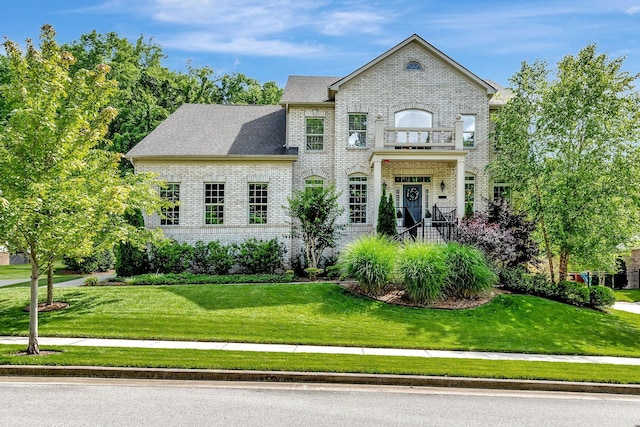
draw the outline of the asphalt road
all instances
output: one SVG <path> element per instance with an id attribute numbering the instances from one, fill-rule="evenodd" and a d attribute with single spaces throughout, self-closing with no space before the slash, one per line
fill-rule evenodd
<path id="1" fill-rule="evenodd" d="M 8 427 L 30 425 L 65 426 L 365 426 L 624 426 L 640 427 L 640 397 L 635 396 L 526 392 L 509 392 L 478 390 L 334 385 L 310 385 L 263 383 L 226 383 L 144 380 L 43 379 L 2 377 L 0 381 L 0 425 Z"/>

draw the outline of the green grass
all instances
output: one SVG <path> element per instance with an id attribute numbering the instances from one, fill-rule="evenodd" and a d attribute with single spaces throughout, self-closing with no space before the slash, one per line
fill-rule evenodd
<path id="1" fill-rule="evenodd" d="M 640 289 L 634 289 L 632 290 L 619 290 L 615 292 L 617 301 L 626 302 L 640 302 Z"/>
<path id="2" fill-rule="evenodd" d="M 55 284 L 77 279 L 84 277 L 80 275 L 74 276 L 68 275 L 58 276 L 54 275 L 53 279 L 53 283 Z M 24 281 L 26 282 L 14 283 L 16 284 L 7 285 L 0 287 L 0 292 L 2 289 L 13 288 L 26 288 L 30 287 L 30 281 Z M 40 278 L 38 282 L 39 287 L 47 286 L 47 277 L 43 278 Z"/>
<path id="3" fill-rule="evenodd" d="M 30 264 L 18 264 L 14 265 L 10 265 L 0 266 L 0 280 L 11 279 L 24 279 L 25 281 L 20 283 L 8 286 L 9 287 L 28 287 L 30 283 L 31 269 Z M 54 262 L 54 274 L 53 279 L 54 283 L 58 283 L 83 277 L 82 275 L 62 274 L 63 272 L 66 273 L 64 264 L 59 260 Z M 45 271 L 39 282 L 39 286 L 44 286 L 47 284 L 46 273 Z M 0 289 L 7 288 L 5 287 L 0 287 Z"/>
<path id="4" fill-rule="evenodd" d="M 18 345 L 0 345 L 0 365 L 113 366 L 194 369 L 224 369 L 323 372 L 344 372 L 378 374 L 423 375 L 458 377 L 502 378 L 533 380 L 576 381 L 629 384 L 640 384 L 640 367 L 632 366 L 554 362 L 505 361 L 488 360 L 433 358 L 315 354 L 265 353 L 221 351 L 79 347 L 46 347 L 47 350 L 57 350 L 62 352 L 43 356 L 20 356 L 15 354 L 25 348 Z"/>
<path id="5" fill-rule="evenodd" d="M 536 297 L 517 295 L 499 295 L 493 302 L 474 309 L 455 311 L 396 307 L 353 295 L 339 286 L 331 284 L 311 283 L 305 284 L 249 285 L 198 285 L 139 287 L 101 287 L 63 288 L 56 290 L 56 300 L 68 301 L 71 306 L 67 310 L 39 314 L 40 336 L 68 336 L 248 342 L 467 350 L 535 353 L 640 356 L 640 316 L 629 313 L 614 311 L 610 314 L 575 307 Z M 28 301 L 28 289 L 8 289 L 0 293 L 0 335 L 28 335 L 28 315 L 22 310 Z"/>

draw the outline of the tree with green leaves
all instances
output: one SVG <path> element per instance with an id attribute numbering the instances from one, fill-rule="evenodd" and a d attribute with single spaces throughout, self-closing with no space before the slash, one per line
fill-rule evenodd
<path id="1" fill-rule="evenodd" d="M 118 116 L 111 122 L 102 148 L 122 153 L 126 153 L 180 106 L 185 103 L 212 104 L 278 104 L 283 91 L 273 82 L 267 82 L 262 85 L 256 80 L 239 73 L 217 76 L 211 67 L 196 68 L 187 63 L 187 73 L 170 70 L 163 66 L 162 61 L 165 57 L 159 45 L 141 36 L 133 43 L 114 32 L 99 34 L 95 30 L 81 36 L 78 40 L 64 46 L 78 61 L 70 68 L 73 74 L 76 70 L 91 69 L 98 65 L 105 63 L 111 67 L 110 78 L 118 82 L 119 90 L 113 100 L 113 106 L 119 110 Z"/>
<path id="2" fill-rule="evenodd" d="M 298 221 L 294 226 L 294 237 L 299 237 L 303 239 L 306 261 L 309 267 L 317 269 L 325 249 L 335 247 L 339 232 L 344 226 L 336 224 L 337 220 L 344 210 L 338 203 L 339 194 L 333 185 L 323 187 L 308 187 L 303 190 L 297 190 L 288 200 L 288 204 L 285 208 L 290 216 Z"/>
<path id="3" fill-rule="evenodd" d="M 606 55 L 597 53 L 595 46 L 589 45 L 574 56 L 566 56 L 558 65 L 554 76 L 544 62 L 524 63 L 511 80 L 513 96 L 495 118 L 497 159 L 489 166 L 495 179 L 511 183 L 513 204 L 529 213 L 535 223 L 548 260 L 552 281 L 555 281 L 555 262 L 558 261 L 558 280 L 566 280 L 569 265 L 578 269 L 588 268 L 601 270 L 613 268 L 621 246 L 628 242 L 640 229 L 640 96 L 633 83 L 638 77 L 622 70 L 623 58 L 609 59 Z"/>
<path id="4" fill-rule="evenodd" d="M 397 229 L 396 211 L 392 194 L 387 194 L 386 186 L 383 186 L 381 198 L 379 203 L 377 225 L 376 229 L 377 233 L 390 237 L 394 237 L 398 234 Z"/>
<path id="5" fill-rule="evenodd" d="M 6 122 L 0 126 L 0 235 L 10 250 L 26 253 L 31 265 L 28 354 L 38 354 L 38 279 L 58 255 L 82 257 L 94 251 L 112 247 L 115 242 L 143 236 L 139 229 L 128 224 L 122 216 L 134 206 L 150 212 L 158 211 L 163 203 L 154 187 L 158 183 L 149 174 L 121 175 L 118 167 L 121 155 L 96 148 L 103 139 L 109 124 L 118 112 L 109 105 L 117 89 L 115 82 L 107 78 L 109 67 L 101 64 L 93 70 L 69 71 L 75 60 L 72 54 L 61 49 L 55 40 L 55 30 L 46 24 L 41 31 L 39 49 L 28 39 L 25 53 L 15 42 L 7 40 L 3 44 L 8 58 L 9 78 L 0 90 L 10 112 Z"/>

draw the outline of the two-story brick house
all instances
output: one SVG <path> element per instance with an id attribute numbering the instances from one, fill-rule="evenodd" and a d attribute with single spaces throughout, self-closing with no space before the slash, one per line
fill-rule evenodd
<path id="1" fill-rule="evenodd" d="M 167 236 L 187 242 L 218 240 L 225 243 L 242 241 L 250 237 L 266 239 L 278 238 L 288 246 L 289 255 L 299 250 L 288 238 L 291 232 L 291 220 L 286 213 L 287 198 L 295 188 L 333 183 L 341 194 L 339 201 L 345 209 L 341 222 L 346 225 L 343 243 L 375 230 L 378 206 L 383 186 L 394 195 L 403 227 L 434 214 L 434 206 L 448 217 L 462 217 L 466 204 L 478 210 L 503 188 L 492 183 L 485 169 L 491 153 L 489 139 L 491 110 L 501 105 L 495 84 L 484 81 L 415 34 L 348 75 L 340 77 L 289 76 L 280 106 L 183 105 L 127 154 L 137 170 L 155 172 L 168 183 L 161 195 L 180 201 L 179 206 L 160 216 L 146 218 L 147 227 L 162 227 Z"/>

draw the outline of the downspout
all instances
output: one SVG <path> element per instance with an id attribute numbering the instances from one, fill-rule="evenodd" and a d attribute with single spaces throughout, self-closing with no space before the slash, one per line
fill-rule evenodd
<path id="1" fill-rule="evenodd" d="M 289 127 L 289 105 L 287 102 L 285 105 L 285 127 L 286 125 L 285 134 L 285 148 L 287 149 L 290 147 L 289 142 L 289 131 L 288 133 Z"/>

